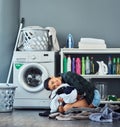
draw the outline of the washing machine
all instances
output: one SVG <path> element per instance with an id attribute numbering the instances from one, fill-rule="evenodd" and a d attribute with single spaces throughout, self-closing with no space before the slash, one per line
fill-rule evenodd
<path id="1" fill-rule="evenodd" d="M 15 92 L 14 105 L 13 103 L 14 108 L 49 108 L 50 101 L 49 99 L 50 91 L 45 90 L 44 87 L 43 82 L 44 84 L 44 80 L 50 76 L 54 76 L 55 74 L 55 52 L 53 51 L 46 51 L 36 52 L 38 51 L 31 52 L 27 51 L 23 52 L 16 51 L 14 54 L 13 61 L 13 82 L 17 87 Z"/>

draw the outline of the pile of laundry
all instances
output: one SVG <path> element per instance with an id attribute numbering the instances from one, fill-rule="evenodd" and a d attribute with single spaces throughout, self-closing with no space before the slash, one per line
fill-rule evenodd
<path id="1" fill-rule="evenodd" d="M 73 108 L 69 110 L 63 114 L 59 112 L 53 113 L 49 115 L 50 120 L 51 119 L 62 120 L 78 120 L 89 119 L 93 121 L 100 122 L 113 122 L 115 120 L 120 120 L 120 113 L 118 112 L 116 112 L 116 110 L 120 109 L 119 105 L 110 105 L 106 104 L 104 107 L 90 108 Z"/>

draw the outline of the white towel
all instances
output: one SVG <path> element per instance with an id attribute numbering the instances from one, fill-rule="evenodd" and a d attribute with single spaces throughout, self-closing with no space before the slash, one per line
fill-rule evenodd
<path id="1" fill-rule="evenodd" d="M 97 43 L 101 44 L 104 44 L 105 42 L 106 41 L 102 39 L 92 38 L 82 38 L 81 37 L 80 42 L 88 43 L 97 44 L 95 43 L 99 44 Z"/>
<path id="2" fill-rule="evenodd" d="M 78 41 L 78 47 L 81 49 L 105 49 L 106 47 L 105 40 L 101 39 L 91 38 L 81 38 L 79 43 Z"/>

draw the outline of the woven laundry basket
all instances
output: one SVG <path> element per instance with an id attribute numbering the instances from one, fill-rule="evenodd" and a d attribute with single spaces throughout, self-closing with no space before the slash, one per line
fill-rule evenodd
<path id="1" fill-rule="evenodd" d="M 27 27 L 23 27 L 25 28 L 21 29 L 21 31 L 18 44 L 18 49 L 21 51 L 47 51 L 51 50 L 52 42 L 50 40 L 49 34 L 49 30 L 47 29 L 42 28 L 38 26 L 29 26 Z"/>
<path id="2" fill-rule="evenodd" d="M 15 90 L 17 86 L 15 86 L 12 84 L 6 85 L 6 83 L 0 83 L 0 112 L 11 112 L 13 109 L 14 98 Z"/>

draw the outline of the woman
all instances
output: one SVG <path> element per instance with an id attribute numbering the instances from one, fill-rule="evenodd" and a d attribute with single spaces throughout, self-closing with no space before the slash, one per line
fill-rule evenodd
<path id="1" fill-rule="evenodd" d="M 76 107 L 89 107 L 91 108 L 99 106 L 100 102 L 100 96 L 99 92 L 95 87 L 94 85 L 89 82 L 81 76 L 75 73 L 71 72 L 61 73 L 58 77 L 50 77 L 44 81 L 44 85 L 45 89 L 53 91 L 51 90 L 53 90 L 60 86 L 63 83 L 67 83 L 71 86 L 74 86 L 77 90 L 78 94 L 78 98 L 76 102 L 71 104 L 60 105 L 59 107 L 59 111 L 62 112 L 64 112 L 71 108 Z M 61 98 L 57 101 L 63 101 L 63 99 Z"/>

